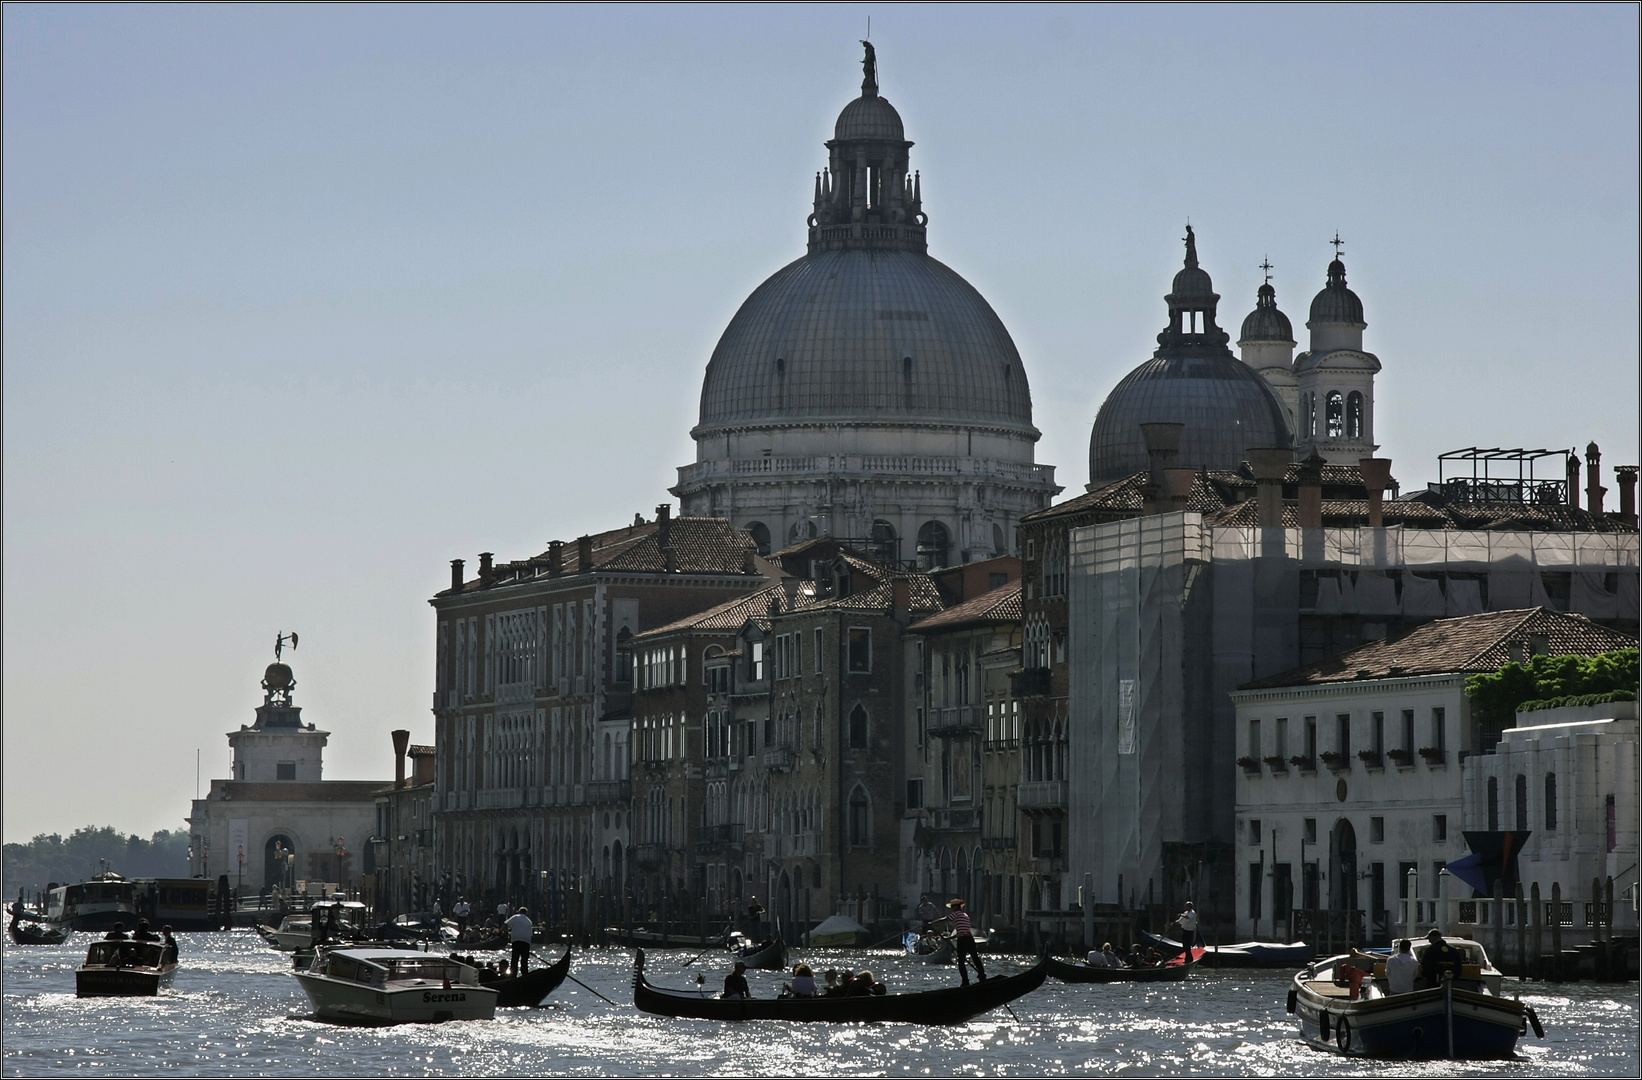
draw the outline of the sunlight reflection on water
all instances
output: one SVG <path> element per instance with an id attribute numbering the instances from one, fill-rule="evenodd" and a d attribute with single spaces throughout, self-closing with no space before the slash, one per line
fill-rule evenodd
<path id="1" fill-rule="evenodd" d="M 499 1010 L 496 1021 L 373 1029 L 339 1027 L 307 1020 L 308 1002 L 289 972 L 289 961 L 249 933 L 187 935 L 175 989 L 154 999 L 76 999 L 72 977 L 88 936 L 57 948 L 4 949 L 4 1076 L 102 1073 L 416 1075 L 436 1074 L 709 1075 L 1027 1075 L 1060 1074 L 1135 1075 L 1528 1076 L 1637 1075 L 1637 986 L 1510 984 L 1545 1020 L 1547 1040 L 1524 1039 L 1514 1062 L 1392 1064 L 1354 1060 L 1312 1050 L 1300 1042 L 1284 1009 L 1287 975 L 1201 972 L 1182 984 L 1066 985 L 1053 980 L 1012 1006 L 955 1029 L 883 1025 L 726 1024 L 650 1017 L 630 1007 L 632 953 L 621 949 L 578 951 L 572 975 L 621 1005 L 614 1007 L 569 981 L 538 1010 Z M 891 953 L 797 952 L 818 969 L 870 966 L 898 991 L 955 982 L 953 969 L 913 964 Z M 691 952 L 650 952 L 649 974 L 661 985 L 693 986 L 696 967 L 683 967 Z M 754 972 L 755 993 L 773 995 L 781 976 Z M 1026 958 L 988 958 L 989 970 L 1017 971 Z M 716 983 L 725 965 L 708 956 L 708 978 Z"/>

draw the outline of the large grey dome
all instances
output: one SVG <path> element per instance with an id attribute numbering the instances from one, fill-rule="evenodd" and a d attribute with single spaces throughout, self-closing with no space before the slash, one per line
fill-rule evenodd
<path id="1" fill-rule="evenodd" d="M 984 298 L 954 270 L 920 252 L 867 248 L 813 251 L 778 271 L 751 294 L 725 330 L 708 364 L 701 399 L 699 433 L 711 427 L 793 423 L 818 418 L 857 420 L 983 423 L 1037 434 L 1032 425 L 1030 391 L 1017 349 L 1004 325 Z"/>
<path id="2" fill-rule="evenodd" d="M 1090 442 L 1090 483 L 1114 480 L 1148 468 L 1150 462 L 1139 425 L 1148 422 L 1175 422 L 1185 424 L 1176 466 L 1228 470 L 1239 468 L 1248 448 L 1289 446 L 1290 438 L 1281 404 L 1264 379 L 1241 361 L 1229 357 L 1152 358 L 1134 369 L 1113 389 L 1097 414 Z"/>

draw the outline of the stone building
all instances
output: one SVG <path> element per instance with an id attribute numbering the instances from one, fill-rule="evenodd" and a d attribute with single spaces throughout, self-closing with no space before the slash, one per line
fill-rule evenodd
<path id="1" fill-rule="evenodd" d="M 437 746 L 435 844 L 440 870 L 439 890 L 524 900 L 551 916 L 563 916 L 567 891 L 596 883 L 605 872 L 604 852 L 628 844 L 629 776 L 634 635 L 765 585 L 751 540 L 721 519 L 671 518 L 665 505 L 654 520 L 550 545 L 544 554 L 498 565 L 482 553 L 477 580 L 465 578 L 462 560 L 452 562 L 452 586 L 430 600 L 436 614 L 437 658 L 434 705 Z"/>
<path id="2" fill-rule="evenodd" d="M 438 880 L 438 869 L 434 856 L 434 817 L 437 764 L 436 746 L 409 743 L 410 731 L 402 729 L 392 732 L 396 769 L 394 786 L 381 790 L 376 797 L 376 828 L 370 840 L 374 853 L 374 874 L 367 875 L 366 890 L 380 919 L 431 909 Z"/>
<path id="3" fill-rule="evenodd" d="M 375 824 L 375 797 L 384 780 L 323 780 L 323 750 L 331 733 L 301 720 L 301 708 L 294 703 L 296 680 L 291 666 L 276 659 L 263 676 L 264 703 L 256 708 L 254 722 L 227 734 L 232 753 L 229 779 L 212 779 L 206 798 L 193 800 L 190 815 L 190 874 L 214 878 L 227 873 L 231 887 L 252 893 L 277 885 L 293 889 L 298 881 L 328 882 L 343 888 L 358 888 L 361 872 L 371 870 L 368 839 Z"/>
<path id="4" fill-rule="evenodd" d="M 1372 642 L 1311 665 L 1251 682 L 1233 693 L 1239 751 L 1236 786 L 1237 934 L 1244 939 L 1372 942 L 1384 946 L 1404 921 L 1396 900 L 1437 895 L 1438 874 L 1466 851 L 1466 830 L 1479 828 L 1464 811 L 1464 782 L 1502 734 L 1474 717 L 1464 689 L 1468 676 L 1496 671 L 1510 661 L 1537 654 L 1589 656 L 1636 645 L 1634 638 L 1577 615 L 1540 608 L 1492 612 L 1430 621 L 1393 640 Z M 1487 829 L 1501 828 L 1497 813 Z"/>
<path id="5" fill-rule="evenodd" d="M 764 552 L 825 533 L 876 549 L 880 561 L 913 561 L 927 568 L 1014 552 L 1015 527 L 1022 515 L 1044 507 L 1058 490 L 1051 466 L 1036 465 L 1030 389 L 1022 360 L 1007 330 L 983 297 L 957 273 L 927 254 L 928 217 L 900 115 L 880 94 L 870 45 L 861 94 L 838 115 L 825 169 L 816 178 L 807 253 L 760 284 L 732 319 L 708 362 L 694 437 L 698 460 L 679 469 L 676 494 L 686 515 L 723 517 L 754 535 Z"/>

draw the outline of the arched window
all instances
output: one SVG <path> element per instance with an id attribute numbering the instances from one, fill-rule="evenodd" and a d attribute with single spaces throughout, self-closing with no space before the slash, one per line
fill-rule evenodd
<path id="1" fill-rule="evenodd" d="M 758 554 L 767 556 L 771 550 L 771 535 L 769 529 L 764 523 L 755 521 L 748 524 L 745 529 L 757 546 Z"/>
<path id="2" fill-rule="evenodd" d="M 1326 413 L 1327 433 L 1329 438 L 1338 438 L 1344 435 L 1344 404 L 1342 395 L 1337 391 L 1331 391 L 1326 398 Z"/>
<path id="3" fill-rule="evenodd" d="M 870 535 L 870 546 L 875 556 L 881 564 L 890 565 L 898 563 L 900 558 L 899 539 L 893 526 L 889 522 L 882 520 L 875 520 L 872 525 Z"/>
<path id="4" fill-rule="evenodd" d="M 870 845 L 872 837 L 870 803 L 865 789 L 858 784 L 852 791 L 849 801 L 849 819 L 850 841 L 852 845 L 861 846 Z"/>
<path id="5" fill-rule="evenodd" d="M 928 521 L 920 527 L 917 539 L 917 551 L 920 568 L 926 570 L 948 566 L 949 535 L 945 526 L 937 521 Z"/>
<path id="6" fill-rule="evenodd" d="M 1356 390 L 1348 395 L 1346 407 L 1346 432 L 1348 438 L 1357 439 L 1364 439 L 1364 399 L 1362 394 Z"/>
<path id="7" fill-rule="evenodd" d="M 861 704 L 857 704 L 850 713 L 849 722 L 849 744 L 851 749 L 859 749 L 863 750 L 868 748 L 868 713 Z"/>
<path id="8" fill-rule="evenodd" d="M 1515 819 L 1517 831 L 1527 832 L 1529 826 L 1528 797 L 1528 785 L 1526 775 L 1518 774 L 1515 779 Z"/>
<path id="9" fill-rule="evenodd" d="M 1005 532 L 1001 524 L 994 523 L 992 527 L 993 541 L 993 554 L 1000 556 L 1008 553 Z"/>
<path id="10" fill-rule="evenodd" d="M 1557 827 L 1557 794 L 1556 775 L 1553 771 L 1546 774 L 1544 783 L 1545 795 L 1545 807 L 1544 818 L 1546 831 L 1555 831 Z"/>
<path id="11" fill-rule="evenodd" d="M 1487 781 L 1486 792 L 1488 831 L 1493 832 L 1499 831 L 1499 802 L 1498 779 L 1490 776 Z"/>

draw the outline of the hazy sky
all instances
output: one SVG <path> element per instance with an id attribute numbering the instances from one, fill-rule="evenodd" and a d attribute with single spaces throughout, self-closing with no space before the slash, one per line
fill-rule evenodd
<path id="1" fill-rule="evenodd" d="M 1603 446 L 1606 465 L 1638 461 L 1638 18 L 1636 8 L 959 8 L 850 5 L 806 8 L 4 8 L 4 839 L 102 822 L 137 832 L 182 827 L 196 778 L 227 775 L 227 731 L 251 720 L 276 630 L 299 631 L 297 703 L 330 737 L 326 777 L 391 777 L 390 728 L 431 741 L 433 621 L 425 599 L 448 582 L 448 560 L 490 550 L 507 560 L 653 510 L 688 461 L 704 362 L 736 307 L 759 282 L 802 252 L 812 184 L 839 109 L 858 93 L 860 45 L 870 14 L 884 94 L 903 114 L 930 221 L 931 252 L 975 283 L 1014 334 L 1034 390 L 1040 451 L 1071 495 L 1086 483 L 1088 429 L 1106 391 L 1153 350 L 1188 216 L 1234 335 L 1271 256 L 1280 303 L 1300 331 L 1339 232 L 1379 359 L 1377 433 L 1405 489 L 1435 479 L 1438 452 L 1467 445 Z"/>

